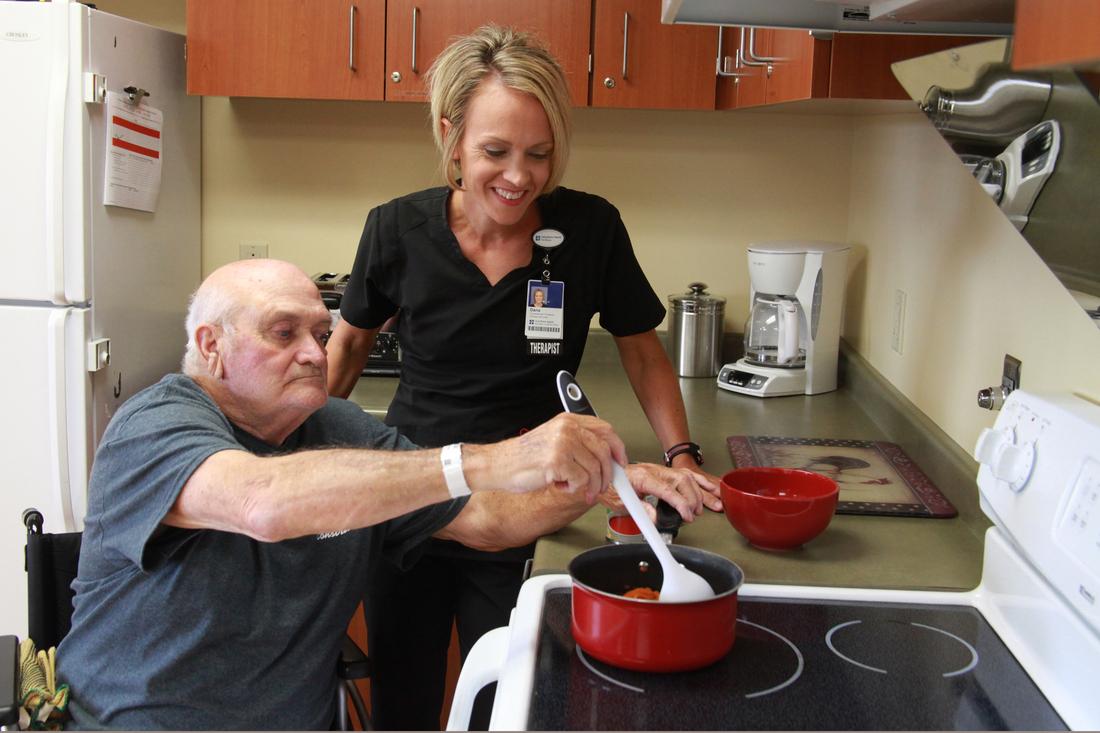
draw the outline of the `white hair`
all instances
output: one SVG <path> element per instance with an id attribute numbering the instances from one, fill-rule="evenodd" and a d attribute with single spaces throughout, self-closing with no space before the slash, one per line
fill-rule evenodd
<path id="1" fill-rule="evenodd" d="M 201 286 L 190 296 L 185 325 L 187 339 L 186 348 L 181 364 L 181 370 L 185 375 L 195 377 L 206 372 L 206 364 L 199 350 L 195 335 L 198 328 L 203 325 L 221 326 L 226 332 L 231 332 L 233 323 L 242 309 L 242 305 L 230 290 L 224 287 L 205 287 Z"/>

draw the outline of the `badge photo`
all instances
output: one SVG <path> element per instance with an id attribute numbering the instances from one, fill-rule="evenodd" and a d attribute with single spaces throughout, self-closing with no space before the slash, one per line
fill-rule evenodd
<path id="1" fill-rule="evenodd" d="M 563 338 L 564 309 L 564 282 L 560 281 L 544 282 L 540 280 L 528 280 L 525 321 L 525 335 L 528 339 L 549 340 L 559 340 Z"/>

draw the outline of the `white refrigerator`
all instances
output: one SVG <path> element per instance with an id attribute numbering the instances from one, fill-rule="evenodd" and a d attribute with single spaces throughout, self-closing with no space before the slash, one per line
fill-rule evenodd
<path id="1" fill-rule="evenodd" d="M 200 281 L 200 99 L 186 96 L 185 37 L 101 12 L 71 1 L 35 2 L 0 0 L 0 330 L 4 352 L 0 362 L 0 402 L 4 414 L 0 429 L 0 578 L 7 600 L 0 608 L 0 634 L 26 635 L 26 583 L 23 564 L 22 510 L 32 506 L 44 512 L 46 532 L 81 531 L 86 510 L 87 479 L 96 446 L 111 416 L 128 397 L 179 367 L 185 341 L 183 322 L 187 298 Z M 145 152 L 159 160 L 159 190 L 150 211 L 103 204 L 109 129 L 121 118 L 109 109 L 109 92 L 122 93 L 127 87 L 135 92 L 113 100 L 161 112 L 162 120 Z M 134 186 L 146 190 L 151 182 L 143 179 Z M 133 183 L 124 178 L 109 187 Z"/>

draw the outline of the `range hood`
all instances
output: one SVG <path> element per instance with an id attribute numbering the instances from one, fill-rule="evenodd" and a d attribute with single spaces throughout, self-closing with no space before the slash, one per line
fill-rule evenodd
<path id="1" fill-rule="evenodd" d="M 662 22 L 668 24 L 696 24 L 805 29 L 818 31 L 952 35 L 1009 36 L 1013 33 L 1014 0 L 872 0 L 865 4 L 836 0 L 662 0 Z"/>

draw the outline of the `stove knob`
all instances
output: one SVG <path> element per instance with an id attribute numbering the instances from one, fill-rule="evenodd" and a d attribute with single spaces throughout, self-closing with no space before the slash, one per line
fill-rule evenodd
<path id="1" fill-rule="evenodd" d="M 981 433 L 976 444 L 975 451 L 975 457 L 980 464 L 988 465 L 992 466 L 995 456 L 1003 444 L 1012 442 L 1011 436 L 1006 434 L 1000 430 L 989 428 L 984 428 Z"/>
<path id="2" fill-rule="evenodd" d="M 1018 446 L 1006 444 L 998 451 L 991 467 L 995 477 L 1007 483 L 1012 490 L 1017 492 L 1021 491 L 1029 478 L 1034 464 L 1035 452 L 1033 443 L 1026 443 Z"/>

